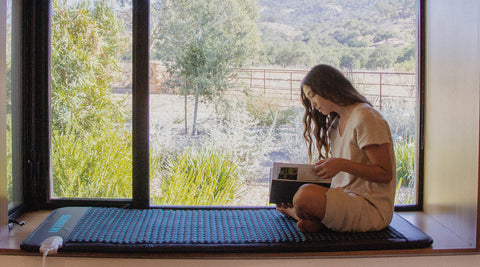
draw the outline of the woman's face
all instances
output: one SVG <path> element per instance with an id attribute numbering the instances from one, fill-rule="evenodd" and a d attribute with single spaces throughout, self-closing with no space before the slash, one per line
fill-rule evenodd
<path id="1" fill-rule="evenodd" d="M 327 115 L 333 112 L 335 107 L 335 103 L 320 96 L 314 93 L 310 86 L 306 85 L 303 85 L 302 89 L 304 94 L 310 102 L 313 108 L 318 111 L 322 113 L 323 115 Z"/>

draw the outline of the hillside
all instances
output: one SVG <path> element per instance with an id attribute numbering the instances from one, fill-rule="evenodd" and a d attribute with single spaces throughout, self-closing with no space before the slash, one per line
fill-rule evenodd
<path id="1" fill-rule="evenodd" d="M 326 61 L 336 66 L 347 65 L 351 68 L 365 68 L 369 69 L 392 68 L 396 65 L 404 69 L 412 69 L 416 34 L 416 17 L 415 0 L 358 0 L 354 1 L 334 0 L 259 0 L 261 19 L 259 25 L 262 35 L 262 41 L 266 46 L 270 63 L 282 65 L 308 65 L 315 61 Z M 306 58 L 316 54 L 326 54 L 310 61 Z M 376 47 L 386 51 L 373 52 Z M 375 62 L 375 57 L 385 57 Z M 292 50 L 299 50 L 295 52 L 288 52 Z"/>
<path id="2" fill-rule="evenodd" d="M 387 17 L 400 18 L 410 18 L 415 16 L 415 1 L 409 0 L 357 0 L 353 1 L 335 0 L 298 0 L 294 1 L 288 0 L 258 0 L 261 7 L 262 21 L 273 21 L 288 25 L 307 25 L 313 23 L 339 23 L 351 19 L 359 19 L 371 21 L 380 20 Z"/>

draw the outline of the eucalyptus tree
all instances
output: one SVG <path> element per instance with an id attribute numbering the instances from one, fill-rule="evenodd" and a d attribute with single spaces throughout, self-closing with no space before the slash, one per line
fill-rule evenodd
<path id="1" fill-rule="evenodd" d="M 128 41 L 124 37 L 124 28 L 112 8 L 114 1 L 110 0 L 73 2 L 56 0 L 53 4 L 51 31 L 51 108 L 53 195 L 60 197 L 131 198 L 132 171 L 131 132 L 128 128 L 128 117 L 125 103 L 112 94 L 112 84 L 121 73 L 118 64 L 122 54 L 127 47 Z"/>
<path id="2" fill-rule="evenodd" d="M 52 130 L 62 132 L 74 124 L 85 130 L 91 130 L 97 126 L 112 122 L 117 123 L 123 123 L 125 119 L 125 114 L 118 111 L 123 111 L 121 102 L 115 100 L 111 92 L 111 86 L 121 73 L 118 64 L 121 55 L 127 47 L 127 39 L 121 34 L 124 30 L 120 20 L 116 16 L 112 8 L 112 1 L 105 0 L 92 3 L 87 1 L 80 1 L 73 3 L 55 0 L 53 5 L 51 45 L 52 113 Z"/>
<path id="3" fill-rule="evenodd" d="M 211 100 L 217 97 L 230 86 L 230 81 L 236 69 L 252 62 L 256 59 L 260 46 L 259 30 L 256 23 L 259 18 L 259 9 L 255 0 L 158 0 L 151 3 L 151 37 L 152 53 L 154 57 L 162 62 L 179 84 L 186 100 L 188 95 L 193 95 L 195 100 L 194 115 L 192 126 L 192 133 L 195 134 L 198 109 L 199 97 Z M 185 112 L 185 122 L 187 125 L 187 112 Z M 187 102 L 185 102 L 185 110 L 187 110 Z"/>

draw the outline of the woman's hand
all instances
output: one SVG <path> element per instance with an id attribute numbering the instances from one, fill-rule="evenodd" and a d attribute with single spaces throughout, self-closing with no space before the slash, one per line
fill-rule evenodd
<path id="1" fill-rule="evenodd" d="M 317 175 L 323 179 L 331 179 L 341 171 L 349 173 L 355 176 L 372 182 L 381 183 L 388 183 L 393 179 L 395 170 L 391 160 L 391 153 L 394 153 L 389 143 L 378 145 L 371 145 L 362 149 L 371 163 L 367 164 L 359 163 L 353 161 L 341 158 L 328 158 L 315 163 L 314 170 Z"/>
<path id="2" fill-rule="evenodd" d="M 338 158 L 328 158 L 326 159 L 320 160 L 319 162 L 315 163 L 314 170 L 316 174 L 317 175 L 323 179 L 331 179 L 341 171 L 342 171 L 342 166 L 345 164 L 344 159 Z"/>

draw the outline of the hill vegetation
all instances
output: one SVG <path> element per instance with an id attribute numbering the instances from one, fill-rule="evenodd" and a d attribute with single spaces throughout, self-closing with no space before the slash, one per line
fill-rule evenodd
<path id="1" fill-rule="evenodd" d="M 363 0 L 353 1 L 331 0 L 303 0 L 299 1 L 277 0 L 258 0 L 261 17 L 259 24 L 264 48 L 264 57 L 261 64 L 304 67 L 323 62 L 345 69 L 366 69 L 370 70 L 391 69 L 402 71 L 415 71 L 416 23 L 415 0 Z"/>

